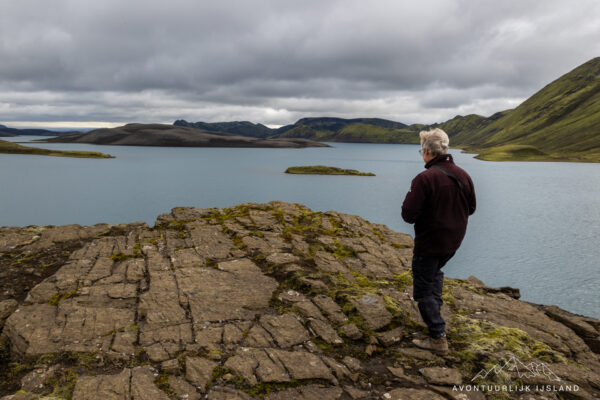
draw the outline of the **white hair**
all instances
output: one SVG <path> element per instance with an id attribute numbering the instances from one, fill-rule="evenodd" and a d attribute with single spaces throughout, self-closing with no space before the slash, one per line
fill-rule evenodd
<path id="1" fill-rule="evenodd" d="M 421 131 L 419 135 L 420 135 L 421 148 L 428 151 L 432 156 L 437 156 L 448 153 L 449 139 L 447 134 L 441 129 L 436 128 L 429 131 Z"/>

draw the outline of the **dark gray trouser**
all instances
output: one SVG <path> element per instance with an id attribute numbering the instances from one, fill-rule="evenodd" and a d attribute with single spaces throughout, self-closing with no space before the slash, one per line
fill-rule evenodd
<path id="1" fill-rule="evenodd" d="M 442 294 L 443 280 L 444 275 L 441 269 L 455 253 L 444 256 L 420 256 L 414 255 L 412 260 L 413 288 L 413 297 L 418 303 L 418 307 L 421 315 L 429 330 L 429 335 L 434 338 L 440 338 L 445 332 L 445 323 L 440 313 L 440 309 L 443 302 L 441 298 Z"/>

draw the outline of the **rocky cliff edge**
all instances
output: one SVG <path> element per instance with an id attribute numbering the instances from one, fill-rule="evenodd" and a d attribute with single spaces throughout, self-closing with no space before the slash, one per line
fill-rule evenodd
<path id="1" fill-rule="evenodd" d="M 494 399 L 499 398 L 546 399 L 591 399 L 600 397 L 600 322 L 553 307 L 518 301 L 518 289 L 489 287 L 476 279 L 445 279 L 443 313 L 448 324 L 450 354 L 444 357 L 413 347 L 410 340 L 426 333 L 413 299 L 410 268 L 412 238 L 349 214 L 314 212 L 298 204 L 272 202 L 268 204 L 245 204 L 225 209 L 178 208 L 159 216 L 153 229 L 145 224 L 9 228 L 0 228 L 0 326 L 1 332 L 0 399 L 251 399 Z"/>

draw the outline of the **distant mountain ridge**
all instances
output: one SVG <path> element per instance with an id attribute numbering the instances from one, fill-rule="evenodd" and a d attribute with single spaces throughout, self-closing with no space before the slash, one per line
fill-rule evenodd
<path id="1" fill-rule="evenodd" d="M 269 137 L 290 138 L 302 138 L 322 141 L 372 143 L 419 143 L 419 131 L 438 127 L 447 132 L 451 139 L 451 145 L 462 148 L 466 151 L 479 154 L 477 158 L 500 161 L 511 160 L 544 161 L 583 161 L 600 162 L 600 56 L 583 64 L 550 83 L 514 109 L 501 111 L 487 117 L 474 114 L 455 117 L 443 123 L 410 125 L 378 118 L 361 118 L 347 119 L 330 117 L 302 118 L 295 123 L 276 129 L 270 129 Z M 214 129 L 224 125 L 229 133 L 246 134 L 236 126 L 243 123 L 236 122 L 226 126 L 222 123 L 209 124 Z M 260 129 L 261 134 L 267 134 L 269 128 L 263 125 L 244 122 Z"/>
<path id="2" fill-rule="evenodd" d="M 311 117 L 298 120 L 295 124 L 284 126 L 276 130 L 279 135 L 300 125 L 305 126 L 318 131 L 324 131 L 337 132 L 352 124 L 359 123 L 391 129 L 401 129 L 407 127 L 407 125 L 402 123 L 378 118 L 359 118 L 347 119 L 332 117 Z"/>
<path id="3" fill-rule="evenodd" d="M 0 137 L 8 137 L 17 136 L 14 134 L 10 133 L 6 131 L 7 127 L 3 125 L 0 124 Z"/>
<path id="4" fill-rule="evenodd" d="M 44 142 L 61 143 L 86 143 L 102 145 L 186 147 L 242 147 L 265 148 L 292 148 L 315 147 L 330 147 L 327 145 L 310 140 L 294 138 L 288 139 L 255 138 L 223 132 L 210 132 L 196 128 L 159 124 L 129 124 L 119 127 L 98 129 L 85 133 L 74 133 L 44 140 Z"/>
<path id="5" fill-rule="evenodd" d="M 4 125 L 0 125 L 0 136 L 8 137 L 9 136 L 27 135 L 32 136 L 55 136 L 68 133 L 70 132 L 59 132 L 51 131 L 43 129 L 26 129 L 10 128 Z"/>
<path id="6" fill-rule="evenodd" d="M 257 124 L 247 121 L 219 122 L 212 123 L 202 122 L 188 122 L 184 120 L 176 120 L 173 125 L 178 126 L 196 128 L 211 132 L 223 132 L 252 137 L 263 138 L 273 135 L 273 130 L 262 124 Z"/>
<path id="7" fill-rule="evenodd" d="M 399 122 L 377 118 L 358 118 L 348 119 L 333 117 L 312 117 L 299 119 L 296 123 L 273 129 L 261 124 L 256 124 L 246 121 L 222 122 L 211 123 L 203 122 L 188 122 L 184 120 L 177 120 L 173 125 L 197 128 L 215 132 L 224 132 L 253 137 L 290 139 L 291 138 L 300 138 L 320 141 L 343 142 L 390 143 L 416 143 L 418 137 L 413 131 L 407 130 L 407 125 Z"/>

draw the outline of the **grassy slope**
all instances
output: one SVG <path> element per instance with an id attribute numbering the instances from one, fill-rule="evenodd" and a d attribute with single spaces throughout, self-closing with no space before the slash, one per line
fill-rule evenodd
<path id="1" fill-rule="evenodd" d="M 595 58 L 557 79 L 532 96 L 515 109 L 506 112 L 504 116 L 488 124 L 482 129 L 467 130 L 454 138 L 453 144 L 465 147 L 468 151 L 475 152 L 491 153 L 500 146 L 513 145 L 525 145 L 547 154 L 549 159 L 560 159 L 574 161 L 600 161 L 600 58 Z M 534 151 L 535 155 L 534 159 L 539 158 L 539 153 Z"/>
<path id="2" fill-rule="evenodd" d="M 406 128 L 400 129 L 392 129 L 370 125 L 362 123 L 354 123 L 335 133 L 334 139 L 337 141 L 381 143 L 418 143 L 418 134 Z"/>
<path id="3" fill-rule="evenodd" d="M 64 157 L 87 158 L 113 158 L 112 156 L 98 152 L 78 151 L 71 151 L 53 150 L 24 146 L 14 143 L 0 140 L 0 153 L 11 154 L 23 154 L 40 155 Z"/>
<path id="4" fill-rule="evenodd" d="M 276 136 L 282 138 L 288 137 L 305 138 L 320 141 L 343 142 L 370 143 L 418 143 L 418 133 L 408 128 L 398 129 L 393 129 L 362 123 L 352 123 L 337 131 L 315 130 L 307 126 L 301 125 Z"/>

